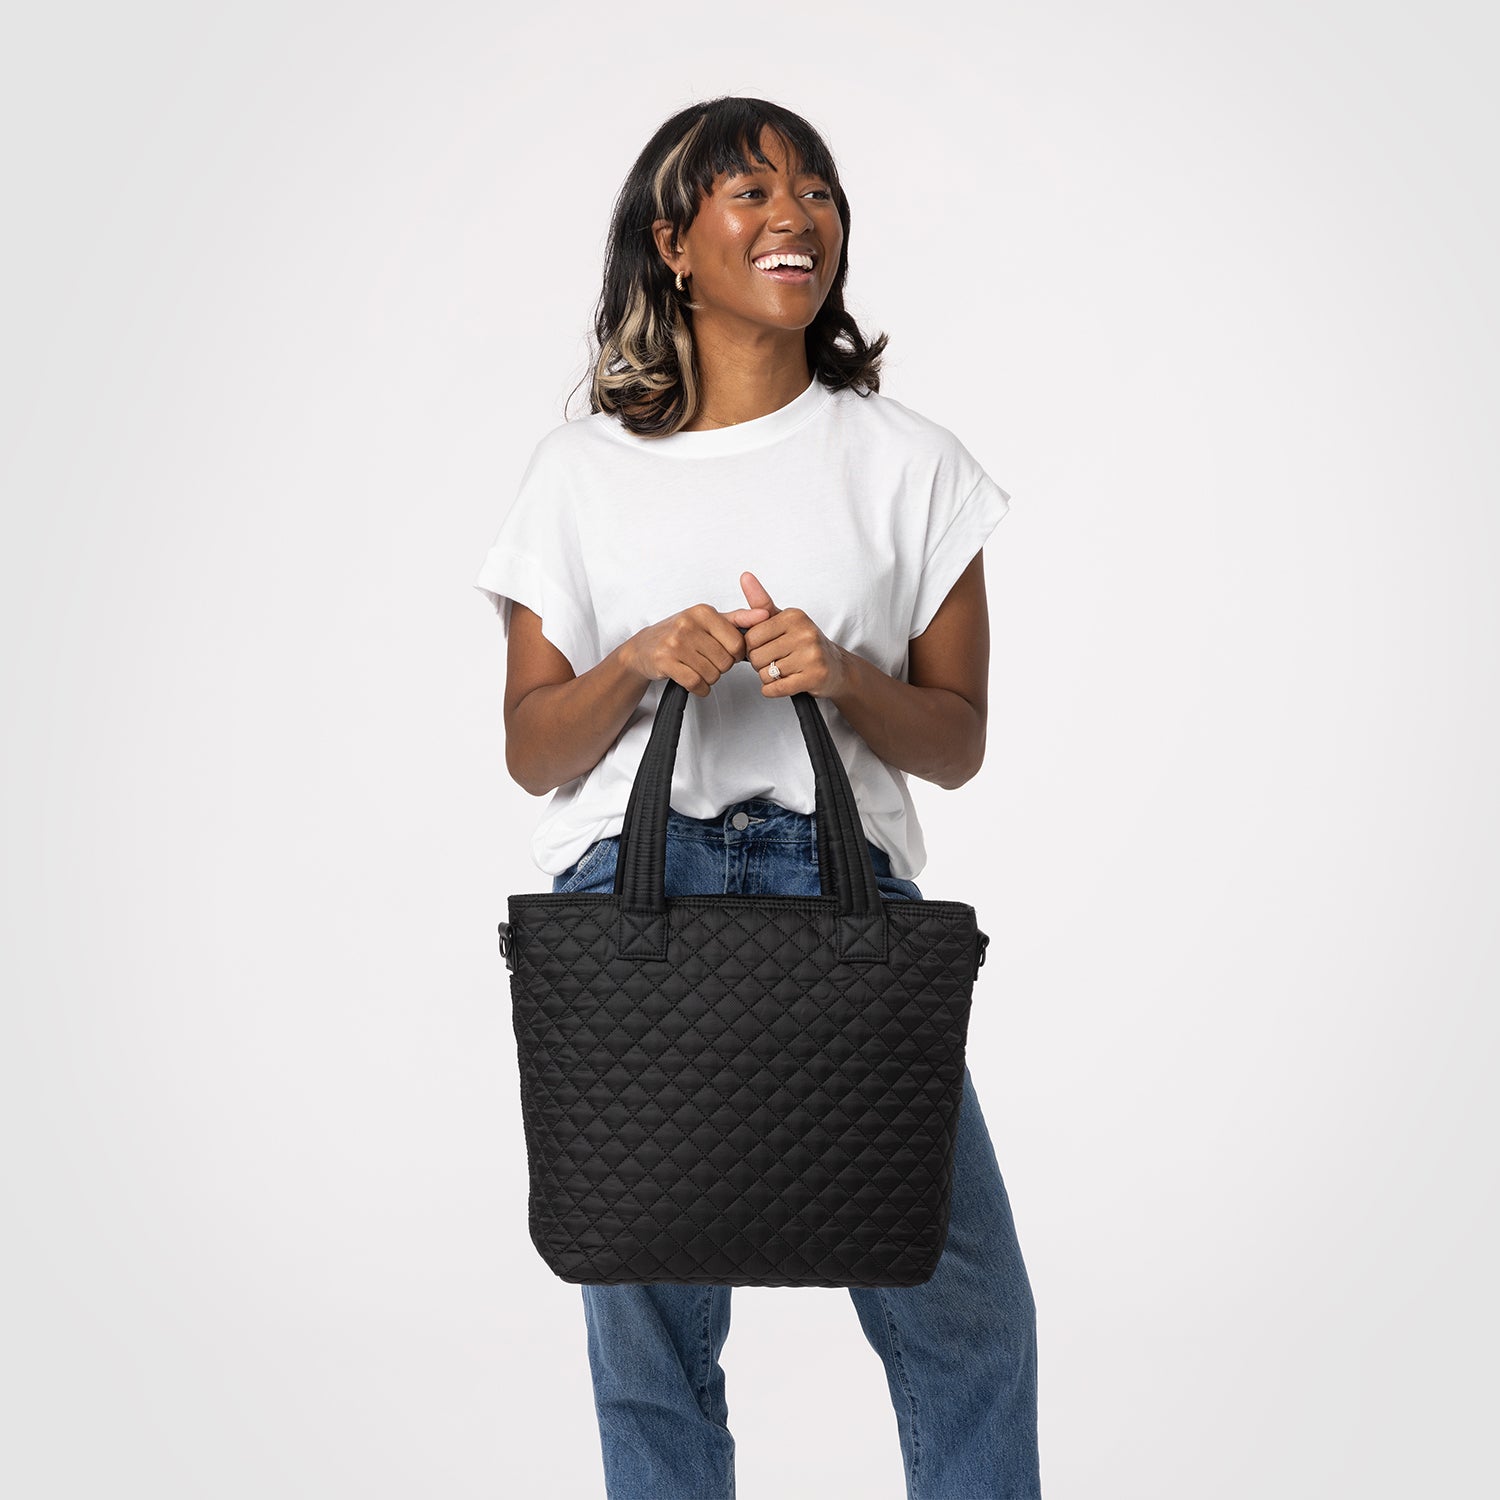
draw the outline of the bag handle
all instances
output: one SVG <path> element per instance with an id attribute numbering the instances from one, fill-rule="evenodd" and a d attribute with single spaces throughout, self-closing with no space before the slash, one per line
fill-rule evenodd
<path id="1" fill-rule="evenodd" d="M 804 691 L 789 695 L 814 770 L 819 867 L 823 894 L 836 897 L 835 950 L 841 960 L 884 961 L 887 955 L 886 912 L 850 781 L 815 696 Z M 666 839 L 671 782 L 689 690 L 673 679 L 667 679 L 655 715 L 652 730 L 628 799 L 616 863 L 614 894 L 620 898 L 619 953 L 634 958 L 666 958 L 669 930 L 665 892 Z"/>

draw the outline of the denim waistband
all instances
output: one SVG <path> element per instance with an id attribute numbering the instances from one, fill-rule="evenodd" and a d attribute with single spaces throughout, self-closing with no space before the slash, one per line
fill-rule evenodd
<path id="1" fill-rule="evenodd" d="M 668 807 L 667 838 L 685 839 L 721 845 L 733 845 L 751 842 L 800 846 L 815 857 L 817 846 L 815 815 L 798 813 L 765 798 L 751 798 L 730 805 L 715 815 L 705 818 L 690 817 Z"/>

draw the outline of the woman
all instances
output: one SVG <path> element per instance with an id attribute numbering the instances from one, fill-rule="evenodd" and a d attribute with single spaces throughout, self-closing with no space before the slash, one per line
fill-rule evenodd
<path id="1" fill-rule="evenodd" d="M 551 794 L 531 846 L 554 891 L 610 892 L 628 797 L 666 680 L 678 681 L 701 701 L 684 714 L 668 822 L 666 893 L 819 893 L 813 773 L 793 712 L 763 701 L 806 691 L 818 698 L 850 777 L 884 896 L 915 900 L 926 851 L 907 775 L 957 789 L 979 770 L 985 745 L 988 626 L 981 549 L 1009 502 L 951 433 L 878 393 L 883 336 L 870 344 L 844 308 L 850 210 L 826 144 L 801 117 L 762 100 L 724 97 L 669 118 L 640 154 L 615 204 L 597 315 L 590 413 L 543 438 L 476 582 L 502 616 L 508 644 L 505 714 L 507 770 L 532 795 Z M 912 1288 L 849 1290 L 864 1332 L 886 1368 L 910 1495 L 936 1500 L 1038 1496 L 1035 1306 L 996 1158 L 966 1069 L 948 1239 L 933 1278 Z M 582 1286 L 590 1364 L 610 1500 L 698 1500 L 734 1494 L 733 1447 L 720 1354 L 728 1334 L 731 1287 L 664 1284 Z"/>

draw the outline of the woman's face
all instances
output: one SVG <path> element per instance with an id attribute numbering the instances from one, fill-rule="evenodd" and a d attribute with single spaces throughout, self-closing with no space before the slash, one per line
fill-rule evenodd
<path id="1" fill-rule="evenodd" d="M 696 321 L 707 318 L 784 331 L 804 329 L 814 320 L 836 277 L 843 244 L 843 229 L 828 180 L 805 172 L 801 161 L 768 126 L 758 143 L 769 164 L 750 162 L 748 171 L 719 177 L 701 202 L 696 217 L 680 239 L 681 251 L 673 254 L 670 222 L 658 220 L 654 227 L 658 246 L 671 269 L 686 276 Z M 801 258 L 798 265 L 777 264 L 766 258 L 777 255 Z"/>

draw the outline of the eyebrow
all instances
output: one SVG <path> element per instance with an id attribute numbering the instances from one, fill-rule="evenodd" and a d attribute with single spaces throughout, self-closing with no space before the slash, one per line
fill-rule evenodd
<path id="1" fill-rule="evenodd" d="M 770 164 L 752 163 L 742 168 L 729 168 L 727 175 L 731 180 L 739 177 L 769 173 L 773 175 L 782 175 L 780 169 Z M 824 181 L 829 180 L 826 173 L 813 170 L 804 166 L 798 171 L 787 174 L 792 176 L 815 177 Z"/>

